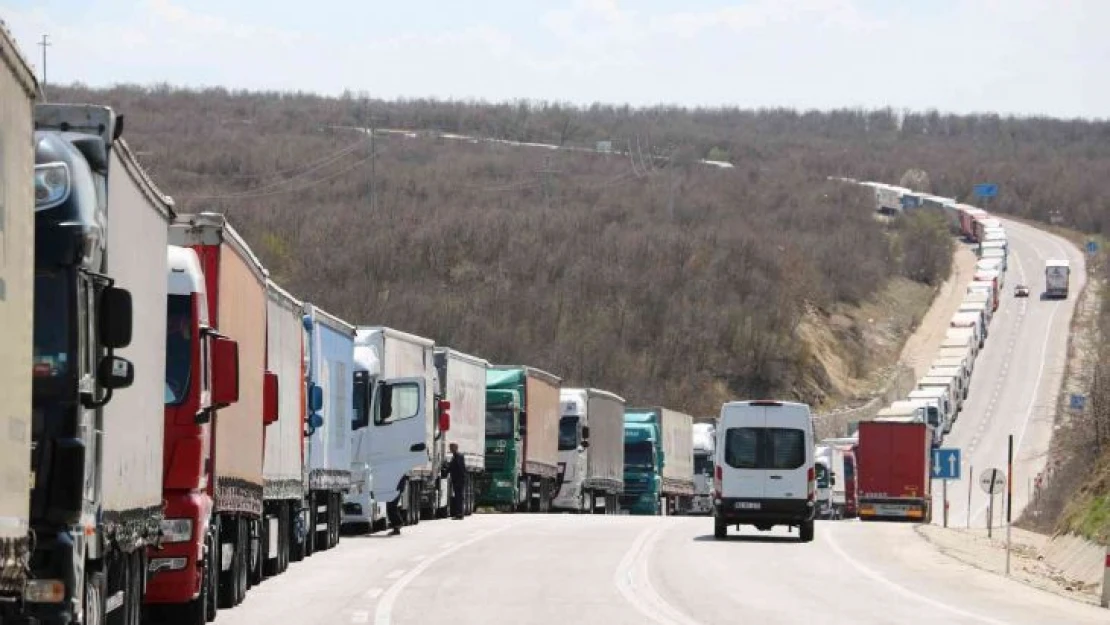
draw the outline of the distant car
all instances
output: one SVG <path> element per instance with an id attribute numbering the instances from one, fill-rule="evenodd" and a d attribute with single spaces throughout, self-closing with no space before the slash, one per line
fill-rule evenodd
<path id="1" fill-rule="evenodd" d="M 1019 284 L 1015 286 L 1014 293 L 1014 297 L 1028 297 L 1030 293 L 1029 287 Z"/>

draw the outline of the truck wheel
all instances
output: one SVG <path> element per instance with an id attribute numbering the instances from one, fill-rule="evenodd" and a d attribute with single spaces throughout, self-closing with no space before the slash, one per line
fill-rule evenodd
<path id="1" fill-rule="evenodd" d="M 338 546 L 340 539 L 342 515 L 342 497 L 340 493 L 332 493 L 332 507 L 331 505 L 333 519 L 332 542 L 333 547 Z"/>
<path id="2" fill-rule="evenodd" d="M 142 625 L 143 609 L 144 603 L 145 573 L 147 569 L 147 564 L 145 560 L 145 549 L 139 549 L 135 551 L 132 560 L 132 573 L 131 577 L 133 581 L 130 595 L 132 607 L 131 614 L 131 625 Z"/>
<path id="3" fill-rule="evenodd" d="M 313 496 L 313 509 L 315 513 L 314 521 L 312 531 L 314 538 L 314 551 L 323 551 L 329 549 L 330 529 L 330 519 L 329 508 L 327 500 L 327 493 L 318 493 Z M 325 525 L 323 529 L 319 529 L 321 525 Z"/>
<path id="4" fill-rule="evenodd" d="M 245 598 L 247 591 L 250 587 L 249 583 L 251 556 L 250 522 L 241 518 L 238 524 L 239 534 L 239 540 L 237 551 L 240 556 L 239 560 L 238 591 L 236 605 L 240 605 Z"/>
<path id="5" fill-rule="evenodd" d="M 287 538 L 289 549 L 289 562 L 299 562 L 303 560 L 305 556 L 305 540 L 298 539 L 298 529 L 301 523 L 302 510 L 295 507 L 291 506 L 289 510 L 289 523 L 287 527 Z"/>
<path id="6" fill-rule="evenodd" d="M 220 558 L 218 535 L 218 524 L 215 529 L 210 529 L 205 539 L 206 547 L 206 553 L 204 563 L 204 571 L 202 575 L 202 583 L 207 589 L 207 596 L 204 603 L 205 615 L 205 620 L 209 622 L 214 621 L 217 615 L 219 602 L 219 584 Z M 202 590 L 202 595 L 206 591 Z"/>
<path id="7" fill-rule="evenodd" d="M 262 549 L 263 569 L 265 577 L 272 577 L 281 573 L 281 545 L 283 533 L 284 507 L 284 502 L 278 502 L 273 512 L 273 517 L 276 518 L 276 527 L 274 531 L 277 537 L 278 545 L 277 553 L 273 559 L 269 559 L 270 522 L 264 513 L 263 518 L 264 539 L 262 542 Z"/>
<path id="8" fill-rule="evenodd" d="M 802 522 L 799 527 L 799 537 L 801 542 L 812 542 L 814 537 L 814 520 L 808 520 Z"/>
<path id="9" fill-rule="evenodd" d="M 268 525 L 264 515 L 258 520 L 249 522 L 249 529 L 250 563 L 248 583 L 248 589 L 261 583 L 264 578 L 264 565 L 268 550 Z"/>
<path id="10" fill-rule="evenodd" d="M 723 519 L 715 516 L 714 519 L 714 538 L 719 540 L 727 538 L 727 525 Z"/>
<path id="11" fill-rule="evenodd" d="M 209 603 L 211 598 L 209 581 L 211 562 L 210 555 L 206 555 L 202 563 L 203 569 L 200 590 L 197 597 L 182 606 L 176 621 L 182 625 L 203 625 L 212 619 L 208 617 Z M 206 549 L 209 542 L 206 538 Z"/>

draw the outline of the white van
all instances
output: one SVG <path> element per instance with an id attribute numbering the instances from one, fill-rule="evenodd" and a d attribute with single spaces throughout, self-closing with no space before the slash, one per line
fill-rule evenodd
<path id="1" fill-rule="evenodd" d="M 987 329 L 983 321 L 983 317 L 981 313 L 971 312 L 956 312 L 950 320 L 950 328 L 964 329 L 964 328 L 972 330 L 975 337 L 976 343 L 980 350 L 984 346 L 987 336 Z"/>
<path id="2" fill-rule="evenodd" d="M 939 402 L 943 421 L 943 427 L 939 428 L 945 432 L 950 431 L 955 421 L 957 416 L 954 403 L 951 400 L 947 390 L 940 387 L 928 387 L 924 388 L 917 388 L 909 393 L 907 397 L 911 400 L 931 400 Z"/>
<path id="3" fill-rule="evenodd" d="M 729 402 L 722 406 L 717 432 L 714 512 L 715 538 L 726 538 L 728 525 L 751 524 L 761 531 L 767 531 L 779 524 L 799 528 L 800 541 L 807 542 L 813 541 L 814 530 L 816 483 L 812 419 L 808 405 L 794 402 L 763 400 Z"/>
<path id="4" fill-rule="evenodd" d="M 934 397 L 924 398 L 902 400 L 896 401 L 891 404 L 890 409 L 904 410 L 907 409 L 918 409 L 922 410 L 925 416 L 925 420 L 933 429 L 935 437 L 947 432 L 944 429 L 946 422 L 943 413 L 942 404 L 940 398 Z"/>

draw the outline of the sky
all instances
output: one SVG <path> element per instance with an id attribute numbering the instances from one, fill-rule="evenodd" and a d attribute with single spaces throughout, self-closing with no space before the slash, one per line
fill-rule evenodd
<path id="1" fill-rule="evenodd" d="M 128 83 L 313 92 L 336 95 L 348 90 L 386 99 L 428 97 L 497 101 L 527 99 L 577 103 L 662 104 L 819 109 L 858 107 L 1106 118 L 1110 109 L 1110 0 L 443 0 L 435 3 L 410 0 L 0 0 L 0 15 L 41 77 L 41 35 L 49 34 L 48 82 L 80 82 L 93 86 Z"/>

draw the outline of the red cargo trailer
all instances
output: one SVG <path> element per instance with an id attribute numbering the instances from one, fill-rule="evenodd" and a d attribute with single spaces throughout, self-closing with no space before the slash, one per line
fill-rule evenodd
<path id="1" fill-rule="evenodd" d="M 931 444 L 933 436 L 927 424 L 903 422 L 861 422 L 859 428 L 859 445 L 857 454 L 859 493 L 859 516 L 861 520 L 905 520 L 927 522 L 931 521 Z"/>

